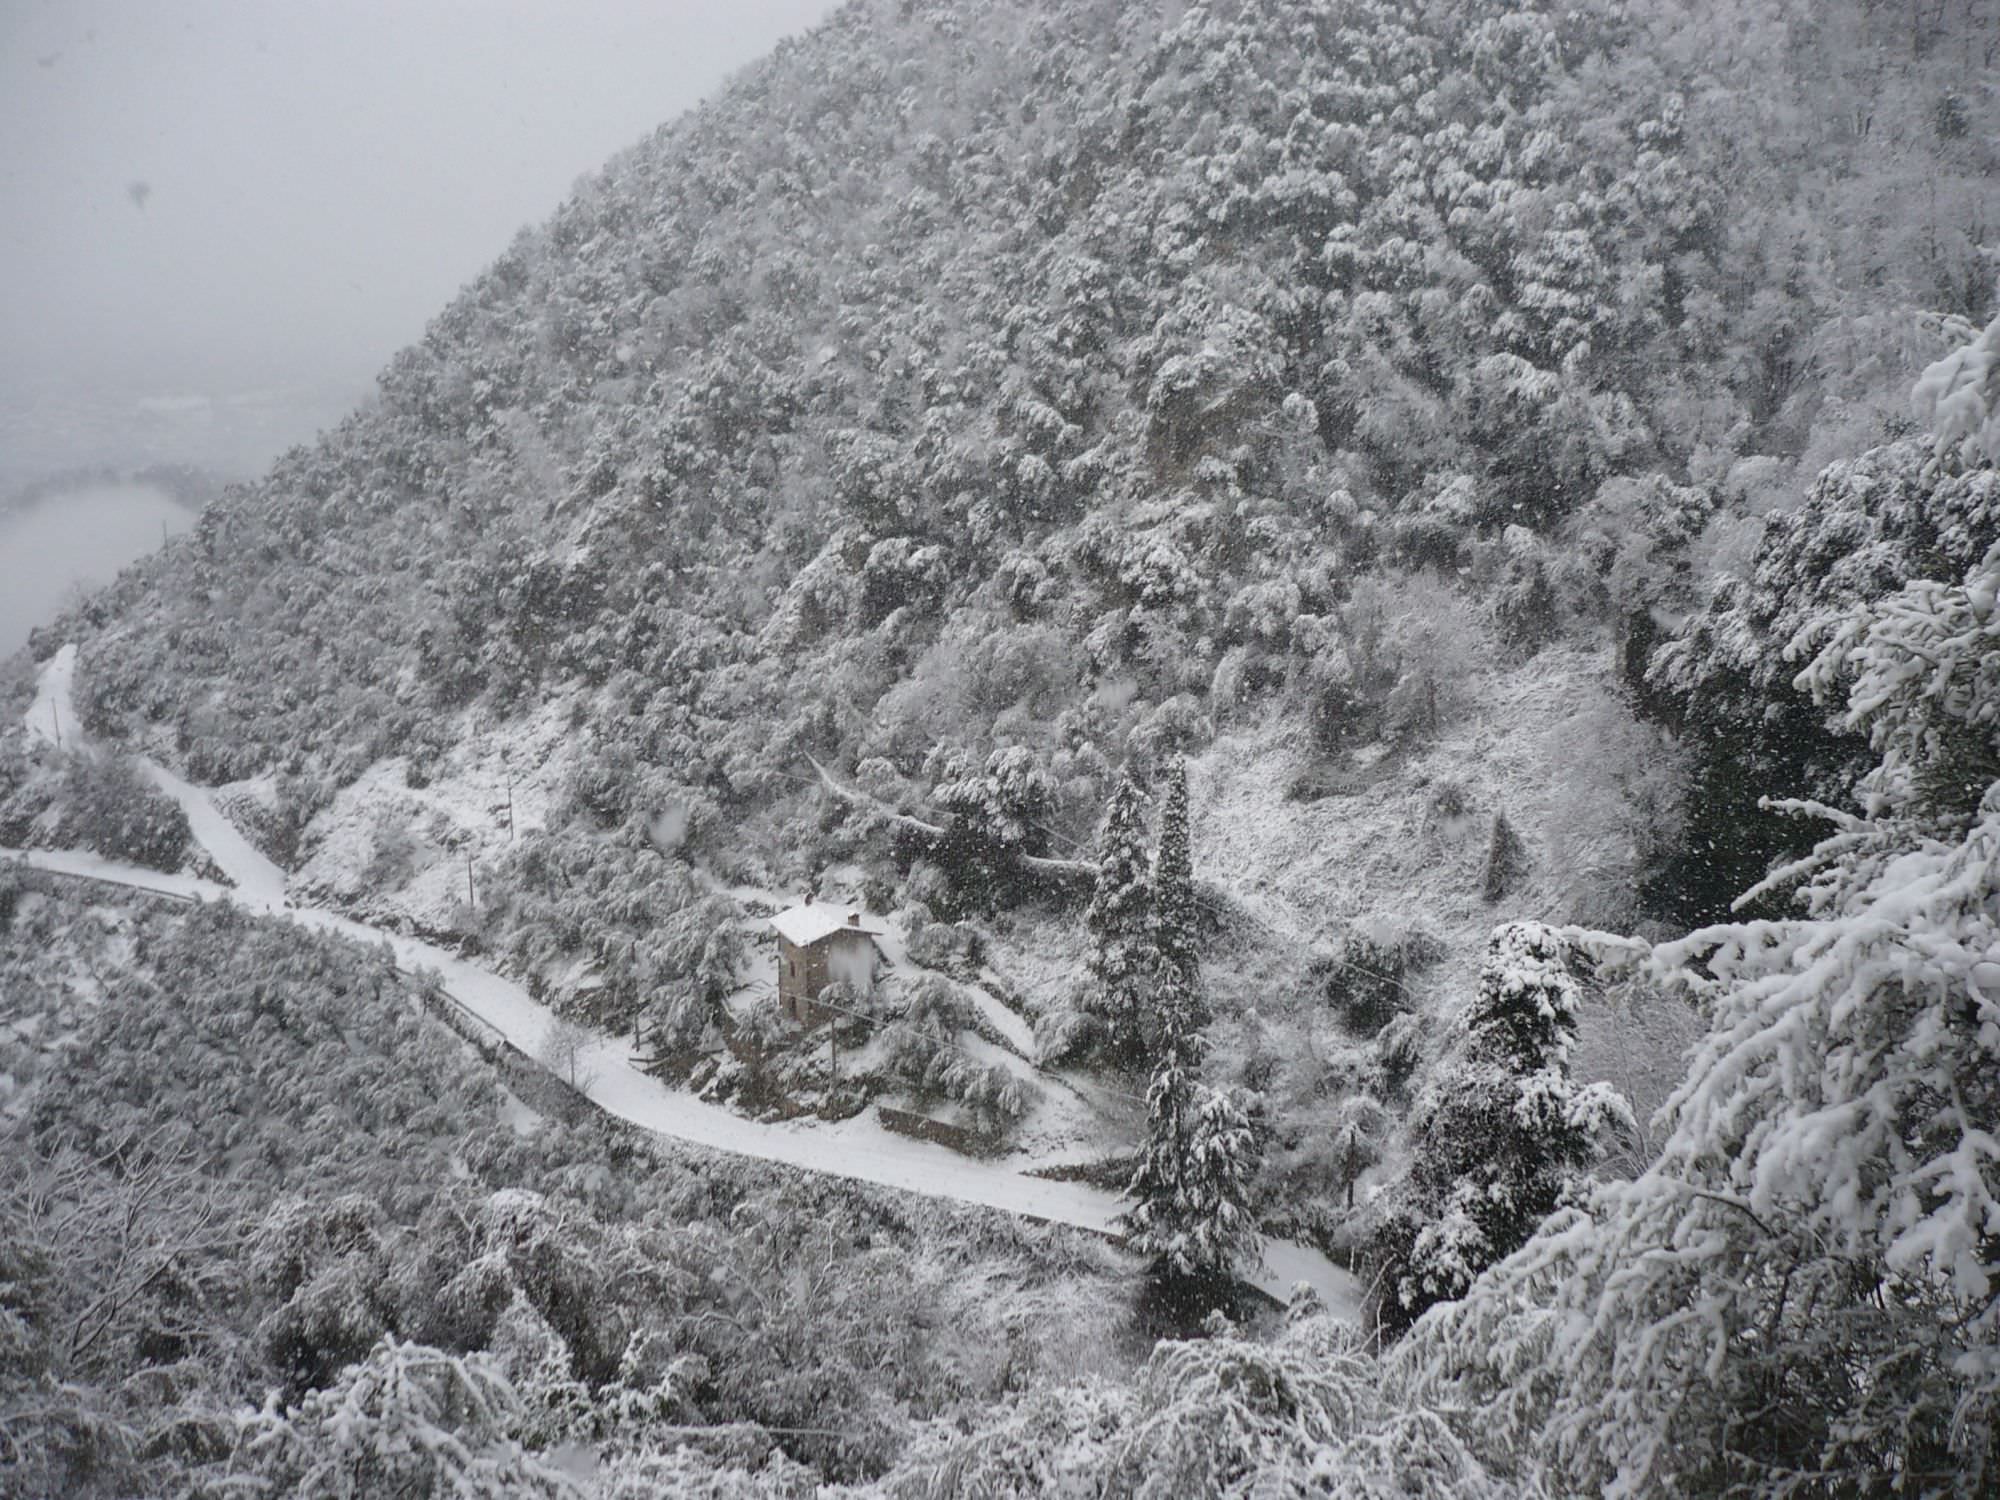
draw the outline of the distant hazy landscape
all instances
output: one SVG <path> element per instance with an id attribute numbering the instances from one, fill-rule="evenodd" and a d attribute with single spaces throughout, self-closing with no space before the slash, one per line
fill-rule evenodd
<path id="1" fill-rule="evenodd" d="M 107 478 L 166 466 L 213 476 L 216 483 L 253 477 L 288 447 L 313 440 L 356 403 L 359 391 L 276 386 L 217 394 L 47 382 L 30 385 L 0 381 L 0 656 L 21 647 L 33 626 L 50 619 L 77 584 L 102 584 L 169 534 L 192 523 L 193 509 L 156 485 L 118 482 Z"/>
<path id="2" fill-rule="evenodd" d="M 309 441 L 339 420 L 364 395 L 364 389 L 315 385 L 216 390 L 194 385 L 177 389 L 61 381 L 12 382 L 0 375 L 0 505 L 23 488 L 54 474 L 85 468 L 135 469 L 160 464 L 186 464 L 233 480 L 259 475 L 285 448 Z"/>
<path id="3" fill-rule="evenodd" d="M 184 530 L 194 516 L 155 486 L 108 482 L 91 485 L 20 508 L 0 511 L 0 654 L 10 653 L 25 643 L 32 627 L 51 618 L 78 584 L 100 584 L 162 540 L 164 534 Z"/>

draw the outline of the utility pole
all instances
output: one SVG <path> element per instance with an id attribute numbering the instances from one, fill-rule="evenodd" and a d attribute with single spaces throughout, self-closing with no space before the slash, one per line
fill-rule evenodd
<path id="1" fill-rule="evenodd" d="M 465 852 L 468 908 L 476 908 L 473 874 L 472 856 L 469 847 Z"/>
<path id="2" fill-rule="evenodd" d="M 509 771 L 506 776 L 507 810 L 507 824 L 510 842 L 515 838 L 515 823 L 513 793 L 513 780 Z"/>
<path id="3" fill-rule="evenodd" d="M 56 701 L 52 696 L 50 705 L 56 748 L 61 749 L 62 739 L 60 725 L 59 709 Z"/>

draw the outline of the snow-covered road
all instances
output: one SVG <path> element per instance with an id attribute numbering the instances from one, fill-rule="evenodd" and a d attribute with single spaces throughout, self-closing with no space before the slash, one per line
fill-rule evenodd
<path id="1" fill-rule="evenodd" d="M 586 1054 L 587 1096 L 604 1111 L 664 1136 L 708 1148 L 1099 1232 L 1110 1231 L 1122 1205 L 1117 1197 L 1086 1185 L 1031 1177 L 1002 1164 L 972 1161 L 944 1147 L 890 1133 L 867 1114 L 840 1123 L 758 1122 L 664 1084 L 639 1068 L 628 1040 L 600 1037 Z M 37 869 L 92 877 L 139 889 L 224 901 L 372 945 L 388 944 L 402 968 L 436 970 L 448 994 L 530 1056 L 535 1055 L 554 1016 L 519 985 L 428 942 L 376 929 L 330 912 L 287 903 L 285 873 L 229 824 L 204 790 L 148 762 L 149 776 L 186 811 L 197 841 L 234 887 L 122 865 L 92 854 L 66 851 L 3 851 Z M 1332 1311 L 1358 1318 L 1362 1297 L 1357 1279 L 1309 1247 L 1276 1240 L 1267 1244 L 1255 1283 L 1282 1302 L 1299 1281 L 1313 1285 Z M 69 700 L 76 647 L 64 646 L 44 669 L 29 720 L 30 733 L 46 739 L 58 714 L 68 744 L 75 719 Z"/>

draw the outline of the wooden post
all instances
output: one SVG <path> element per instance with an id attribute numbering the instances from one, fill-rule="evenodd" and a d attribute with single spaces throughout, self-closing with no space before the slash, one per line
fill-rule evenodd
<path id="1" fill-rule="evenodd" d="M 510 841 L 515 838 L 515 825 L 514 808 L 512 792 L 512 780 L 510 772 L 506 779 L 507 801 L 507 824 Z"/>
<path id="2" fill-rule="evenodd" d="M 476 909 L 475 893 L 471 852 L 468 848 L 465 853 L 466 865 L 466 873 L 468 897 L 468 907 Z"/>
<path id="3" fill-rule="evenodd" d="M 62 739 L 60 725 L 59 709 L 56 701 L 52 696 L 51 701 L 51 711 L 56 747 L 61 749 Z"/>

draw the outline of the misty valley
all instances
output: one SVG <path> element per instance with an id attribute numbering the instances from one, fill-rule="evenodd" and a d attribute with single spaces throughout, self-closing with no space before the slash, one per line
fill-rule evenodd
<path id="1" fill-rule="evenodd" d="M 17 349 L 0 372 L 0 1495 L 627 1500 L 649 1497 L 1976 1497 L 2000 1494 L 2000 20 L 1993 0 L 848 0 L 670 118 L 513 235 L 351 401 L 329 364 L 250 381 L 190 359 L 179 396 L 128 364 L 66 386 Z M 200 182 L 118 171 L 115 246 L 78 277 L 127 275 L 203 215 Z M 55 45 L 46 15 L 0 31 L 0 84 L 53 91 L 110 23 Z M 436 99 L 533 45 L 497 7 Z M 228 44 L 284 51 L 276 7 Z M 444 126 L 399 148 L 452 172 Z M 612 6 L 653 38 L 694 19 Z"/>
<path id="2" fill-rule="evenodd" d="M 145 483 L 90 483 L 0 510 L 0 651 L 14 652 L 25 645 L 31 628 L 55 616 L 73 593 L 104 584 L 125 566 L 192 523 L 193 514 L 164 492 Z"/>

